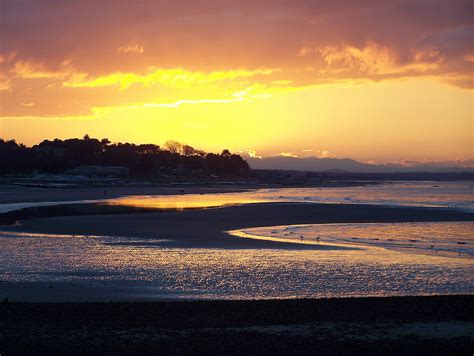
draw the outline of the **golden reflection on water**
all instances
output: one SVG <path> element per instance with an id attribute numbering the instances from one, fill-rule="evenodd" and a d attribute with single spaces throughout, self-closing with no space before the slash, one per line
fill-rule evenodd
<path id="1" fill-rule="evenodd" d="M 140 208 L 149 208 L 177 210 L 207 208 L 219 207 L 231 205 L 249 204 L 254 203 L 267 202 L 269 199 L 261 198 L 255 198 L 248 194 L 230 193 L 225 194 L 198 194 L 151 196 L 131 196 L 120 198 L 107 200 L 104 204 L 111 205 L 130 206 Z"/>
<path id="2" fill-rule="evenodd" d="M 367 204 L 442 207 L 474 210 L 474 198 L 472 182 L 395 182 L 381 185 L 372 185 L 352 187 L 302 188 L 286 188 L 264 189 L 232 193 L 196 194 L 150 196 L 142 195 L 104 200 L 104 204 L 149 208 L 173 209 L 180 210 L 185 209 L 218 207 L 228 205 L 233 205 L 264 202 L 295 202 L 341 204 Z"/>

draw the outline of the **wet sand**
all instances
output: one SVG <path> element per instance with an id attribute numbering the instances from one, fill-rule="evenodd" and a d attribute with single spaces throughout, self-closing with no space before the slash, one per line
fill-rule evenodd
<path id="1" fill-rule="evenodd" d="M 432 355 L 459 354 L 471 354 L 474 347 L 474 296 L 426 296 L 428 297 L 315 299 L 299 300 L 238 301 L 160 302 L 150 303 L 72 303 L 56 304 L 52 303 L 36 304 L 12 303 L 0 304 L 0 345 L 2 354 L 19 353 L 104 353 L 229 354 L 350 354 L 397 355 L 428 354 Z"/>
<path id="2" fill-rule="evenodd" d="M 452 296 L 283 300 L 215 301 L 172 302 L 52 303 L 49 283 L 44 284 L 46 303 L 11 303 L 15 293 L 41 295 L 42 283 L 2 283 L 0 287 L 10 295 L 10 303 L 0 304 L 0 353 L 129 353 L 222 354 L 260 353 L 269 354 L 453 354 L 470 354 L 474 348 L 474 296 Z M 298 245 L 240 238 L 228 235 L 225 231 L 264 226 L 319 223 L 432 221 L 474 221 L 474 214 L 455 210 L 361 205 L 339 205 L 307 203 L 260 203 L 218 208 L 175 212 L 166 211 L 160 212 L 138 211 L 132 214 L 123 209 L 117 214 L 94 211 L 99 215 L 57 216 L 23 220 L 16 226 L 2 227 L 1 230 L 59 234 L 79 234 L 129 237 L 133 245 L 133 237 L 141 237 L 136 243 L 160 244 L 157 239 L 171 240 L 167 246 L 226 248 L 313 248 L 324 249 L 342 247 Z M 44 192 L 38 194 L 1 198 L 5 201 L 20 202 L 45 199 Z M 92 294 L 107 294 L 107 288 L 91 286 L 80 300 L 93 301 Z M 66 194 L 48 195 L 49 199 L 76 200 L 78 191 Z M 115 196 L 131 194 L 128 187 L 126 193 L 118 189 Z M 66 286 L 60 290 L 78 293 L 76 289 Z M 100 195 L 100 190 L 88 194 Z M 159 194 L 139 192 L 135 194 Z"/>
<path id="3" fill-rule="evenodd" d="M 474 214 L 451 209 L 429 208 L 389 207 L 369 205 L 299 203 L 257 203 L 234 206 L 194 210 L 149 212 L 150 209 L 140 210 L 130 213 L 128 208 L 119 207 L 115 214 L 110 214 L 110 207 L 106 206 L 104 211 L 99 205 L 87 205 L 83 214 L 91 213 L 90 208 L 96 215 L 62 216 L 53 215 L 75 214 L 74 206 L 57 207 L 52 210 L 47 209 L 46 213 L 54 216 L 21 220 L 17 226 L 1 226 L 1 231 L 53 234 L 125 237 L 109 244 L 147 247 L 233 249 L 297 249 L 320 250 L 350 250 L 364 247 L 317 244 L 300 244 L 242 238 L 228 234 L 227 231 L 256 227 L 280 225 L 322 223 L 434 221 L 474 221 Z M 81 288 L 73 287 L 71 283 L 47 282 L 12 282 L 2 281 L 0 285 L 1 296 L 9 297 L 11 301 L 118 301 L 140 301 L 157 300 L 145 289 L 141 290 L 140 285 L 130 288 L 126 285 L 109 283 L 88 285 L 82 283 Z"/>
<path id="4" fill-rule="evenodd" d="M 95 215 L 73 216 L 60 216 L 20 221 L 19 226 L 2 227 L 2 230 L 40 233 L 115 236 L 148 239 L 160 239 L 171 240 L 166 246 L 181 247 L 236 248 L 311 248 L 315 249 L 334 248 L 328 246 L 302 245 L 280 242 L 247 239 L 229 235 L 226 231 L 255 227 L 298 224 L 326 223 L 375 222 L 470 221 L 474 221 L 474 214 L 451 209 L 427 208 L 390 207 L 368 205 L 297 203 L 256 203 L 237 206 L 172 212 L 168 211 L 157 212 L 139 211 L 131 215 L 121 209 L 119 214 L 100 215 L 100 210 L 94 209 Z M 61 214 L 61 209 L 56 209 L 55 214 Z M 104 210 L 107 214 L 110 210 Z"/>

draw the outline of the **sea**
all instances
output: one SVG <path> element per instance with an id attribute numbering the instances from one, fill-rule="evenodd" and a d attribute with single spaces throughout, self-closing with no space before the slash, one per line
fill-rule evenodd
<path id="1" fill-rule="evenodd" d="M 242 238 L 265 239 L 299 244 L 344 247 L 343 249 L 258 249 L 186 248 L 166 247 L 166 241 L 156 245 L 140 244 L 140 237 L 130 240 L 116 236 L 56 235 L 13 232 L 0 229 L 0 296 L 20 301 L 91 301 L 185 299 L 248 299 L 303 298 L 465 294 L 474 294 L 474 222 L 450 222 L 312 224 L 251 228 L 228 232 Z M 106 204 L 181 209 L 225 206 L 258 202 L 297 202 L 335 204 L 373 204 L 389 206 L 414 206 L 474 211 L 474 182 L 387 182 L 383 184 L 354 187 L 261 189 L 254 191 L 220 194 L 161 196 L 135 196 L 104 200 Z M 15 209 L 11 204 L 3 204 L 0 211 L 7 211 Z"/>

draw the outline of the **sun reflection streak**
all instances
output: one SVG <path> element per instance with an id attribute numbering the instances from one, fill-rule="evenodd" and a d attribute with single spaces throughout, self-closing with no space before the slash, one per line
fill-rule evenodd
<path id="1" fill-rule="evenodd" d="M 143 208 L 149 208 L 177 210 L 223 207 L 223 206 L 247 204 L 255 203 L 268 202 L 269 200 L 262 197 L 252 197 L 252 194 L 242 193 L 227 193 L 223 194 L 207 194 L 203 195 L 197 194 L 190 194 L 163 196 L 130 196 L 122 198 L 112 199 L 103 202 L 103 204 L 109 205 L 128 206 Z"/>

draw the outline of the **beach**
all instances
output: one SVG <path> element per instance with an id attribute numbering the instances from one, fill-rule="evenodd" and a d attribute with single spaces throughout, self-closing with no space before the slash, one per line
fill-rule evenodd
<path id="1" fill-rule="evenodd" d="M 0 0 L 0 356 L 14 354 L 327 355 L 474 355 L 474 239 L 473 62 L 474 4 L 472 0 L 290 1 L 246 0 L 34 1 Z"/>
<path id="2" fill-rule="evenodd" d="M 60 234 L 93 235 L 151 238 L 171 240 L 173 246 L 192 247 L 224 247 L 228 248 L 249 247 L 272 247 L 279 243 L 252 240 L 229 236 L 226 231 L 252 227 L 297 224 L 350 222 L 354 223 L 373 222 L 429 221 L 474 221 L 474 214 L 455 210 L 422 208 L 388 207 L 365 205 L 353 205 L 290 203 L 257 203 L 226 207 L 181 211 L 145 212 L 130 214 L 124 213 L 103 215 L 95 211 L 95 215 L 70 216 L 49 217 L 22 221 L 20 225 L 2 229 L 9 231 Z"/>
<path id="3" fill-rule="evenodd" d="M 179 188 L 116 188 L 104 202 L 100 188 L 83 191 L 36 188 L 3 187 L 4 191 L 23 191 L 4 198 L 4 204 L 36 204 L 3 214 L 5 224 L 0 230 L 2 247 L 0 297 L 6 301 L 0 308 L 4 327 L 0 337 L 2 352 L 27 350 L 81 353 L 99 348 L 108 352 L 122 351 L 197 353 L 242 353 L 258 350 L 262 353 L 338 353 L 350 350 L 368 354 L 415 354 L 422 350 L 436 354 L 471 351 L 474 341 L 473 258 L 460 256 L 428 255 L 395 251 L 368 244 L 294 241 L 279 239 L 244 238 L 232 232 L 262 228 L 273 234 L 271 227 L 340 224 L 393 224 L 393 228 L 404 223 L 468 223 L 474 221 L 474 214 L 468 210 L 441 207 L 380 205 L 346 202 L 343 195 L 340 203 L 307 202 L 305 197 L 281 202 L 280 190 L 270 191 L 276 198 L 272 201 L 261 201 L 261 191 L 246 191 L 239 195 L 239 189 L 212 187 L 186 189 L 184 199 Z M 168 208 L 170 198 L 187 203 L 208 197 L 213 203 L 203 208 Z M 165 199 L 167 208 L 153 208 L 161 198 Z M 231 199 L 214 198 L 224 192 L 231 193 Z M 249 193 L 257 201 L 247 203 Z M 53 204 L 42 206 L 42 198 Z"/>

